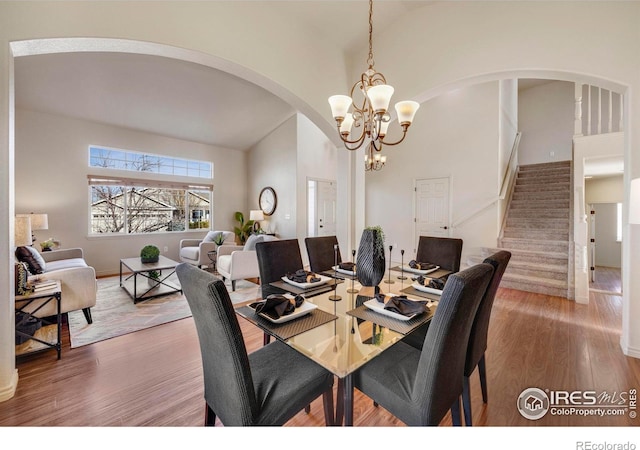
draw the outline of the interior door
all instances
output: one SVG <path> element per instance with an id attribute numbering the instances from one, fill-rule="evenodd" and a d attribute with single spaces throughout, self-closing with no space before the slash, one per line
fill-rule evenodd
<path id="1" fill-rule="evenodd" d="M 318 236 L 331 236 L 336 235 L 336 208 L 337 194 L 335 181 L 318 181 L 317 184 L 317 224 Z"/>
<path id="2" fill-rule="evenodd" d="M 415 243 L 414 254 L 417 249 L 418 240 L 420 235 L 442 237 L 449 237 L 449 177 L 443 178 L 417 179 L 415 187 L 415 221 L 416 225 Z"/>

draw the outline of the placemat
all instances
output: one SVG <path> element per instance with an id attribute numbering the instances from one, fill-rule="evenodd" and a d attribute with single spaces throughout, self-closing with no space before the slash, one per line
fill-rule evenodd
<path id="1" fill-rule="evenodd" d="M 334 285 L 339 284 L 344 282 L 344 280 L 338 279 L 333 279 L 317 287 L 306 289 L 300 288 L 292 285 L 281 280 L 270 283 L 268 284 L 272 286 L 286 291 L 296 295 L 299 294 L 303 294 L 306 298 L 310 298 L 317 295 L 328 292 L 333 290 Z"/>
<path id="2" fill-rule="evenodd" d="M 347 312 L 347 314 L 357 318 L 372 322 L 402 334 L 408 334 L 416 328 L 432 319 L 436 309 L 435 305 L 430 306 L 428 312 L 419 315 L 407 321 L 398 320 L 381 314 L 371 310 L 364 305 L 360 306 Z"/>
<path id="3" fill-rule="evenodd" d="M 399 292 L 409 295 L 414 296 L 418 296 L 432 300 L 439 301 L 441 297 L 440 295 L 435 294 L 422 291 L 418 290 L 411 286 L 408 287 L 403 289 Z"/>
<path id="4" fill-rule="evenodd" d="M 256 314 L 254 310 L 248 306 L 244 306 L 236 309 L 236 313 L 259 327 L 268 333 L 281 340 L 285 341 L 295 336 L 319 326 L 337 319 L 337 316 L 326 312 L 318 308 L 313 310 L 308 314 L 302 317 L 284 323 L 278 324 L 273 323 Z"/>
<path id="5" fill-rule="evenodd" d="M 438 270 L 428 274 L 424 275 L 425 277 L 434 278 L 440 278 L 451 274 L 453 271 L 442 269 L 438 269 Z M 396 266 L 391 268 L 391 270 L 405 273 L 407 277 L 411 278 L 412 277 L 417 277 L 421 275 L 414 273 L 407 270 L 402 270 L 401 266 Z"/>
<path id="6" fill-rule="evenodd" d="M 327 276 L 338 279 L 345 280 L 357 280 L 357 277 L 354 275 L 350 275 L 346 274 L 336 271 L 331 270 L 327 270 L 327 271 L 322 272 L 319 274 L 326 276 Z"/>

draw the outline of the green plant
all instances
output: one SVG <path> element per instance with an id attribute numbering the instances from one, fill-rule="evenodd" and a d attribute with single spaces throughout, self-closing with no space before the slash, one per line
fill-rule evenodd
<path id="1" fill-rule="evenodd" d="M 369 226 L 364 228 L 367 230 L 377 231 L 377 238 L 375 241 L 375 245 L 374 250 L 376 256 L 384 256 L 384 250 L 385 252 L 384 245 L 385 237 L 384 232 L 380 226 Z"/>
<path id="2" fill-rule="evenodd" d="M 251 233 L 254 222 L 253 220 L 244 221 L 244 216 L 242 212 L 239 211 L 235 213 L 235 219 L 240 225 L 234 227 L 234 232 L 240 243 L 244 244 L 246 240 Z"/>
<path id="3" fill-rule="evenodd" d="M 149 262 L 157 261 L 160 254 L 159 248 L 153 245 L 147 245 L 143 247 L 140 253 L 141 260 L 144 262 L 146 261 Z"/>
<path id="4" fill-rule="evenodd" d="M 160 276 L 160 272 L 155 270 L 150 270 L 152 271 L 148 271 L 148 274 L 150 278 L 154 280 L 158 280 Z"/>
<path id="5" fill-rule="evenodd" d="M 55 243 L 54 245 L 53 237 L 49 239 L 44 241 L 40 243 L 41 249 L 44 250 L 50 249 L 54 247 Z"/>
<path id="6" fill-rule="evenodd" d="M 214 243 L 218 246 L 222 245 L 224 241 L 225 237 L 224 234 L 218 234 L 214 239 Z"/>

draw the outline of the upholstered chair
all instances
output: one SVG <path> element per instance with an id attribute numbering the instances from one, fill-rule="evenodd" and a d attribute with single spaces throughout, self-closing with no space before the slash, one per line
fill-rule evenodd
<path id="1" fill-rule="evenodd" d="M 420 236 L 416 256 L 416 261 L 421 262 L 426 262 L 435 264 L 446 270 L 457 272 L 460 270 L 460 265 L 463 243 L 463 239 L 443 237 Z"/>
<path id="2" fill-rule="evenodd" d="M 322 394 L 325 410 L 325 424 L 333 425 L 333 375 L 313 361 L 282 342 L 276 341 L 248 354 L 235 311 L 224 283 L 212 274 L 187 263 L 180 263 L 175 270 L 192 313 L 200 344 L 204 377 L 204 395 L 206 404 L 205 425 L 215 425 L 216 415 L 225 426 L 271 426 L 282 425 Z"/>
<path id="3" fill-rule="evenodd" d="M 244 246 L 226 245 L 218 247 L 217 260 L 217 272 L 222 276 L 223 280 L 230 279 L 232 286 L 232 291 L 235 291 L 236 285 L 236 281 L 242 279 L 257 278 L 260 276 L 256 251 L 254 246 L 259 242 L 277 240 L 275 236 L 263 234 L 253 234 L 247 240 Z"/>
<path id="4" fill-rule="evenodd" d="M 214 242 L 219 235 L 224 236 L 224 240 L 222 245 L 233 245 L 235 242 L 235 234 L 230 231 L 209 231 L 203 239 L 182 239 L 179 244 L 180 245 L 179 256 L 181 262 L 185 262 L 199 267 L 208 266 L 215 262 L 210 259 L 208 253 L 218 249 L 218 245 Z"/>
<path id="5" fill-rule="evenodd" d="M 486 376 L 485 353 L 487 346 L 488 330 L 492 308 L 498 288 L 511 256 L 511 252 L 501 250 L 486 258 L 483 262 L 492 265 L 494 268 L 493 276 L 477 311 L 471 331 L 466 357 L 464 376 L 463 405 L 465 423 L 468 427 L 472 425 L 472 417 L 470 393 L 470 377 L 477 366 L 480 380 L 483 402 L 488 403 Z"/>
<path id="6" fill-rule="evenodd" d="M 446 285 L 427 333 L 422 350 L 417 349 L 401 341 L 366 364 L 353 374 L 353 385 L 406 424 L 414 426 L 437 426 L 450 409 L 454 425 L 461 425 L 460 400 L 463 390 L 463 378 L 468 340 L 476 311 L 491 279 L 493 268 L 490 264 L 482 263 L 450 276 Z"/>
<path id="7" fill-rule="evenodd" d="M 336 236 L 324 236 L 320 237 L 307 237 L 305 240 L 305 244 L 309 260 L 310 270 L 317 273 L 333 269 L 331 268 L 335 265 L 336 257 L 334 246 L 338 245 L 338 241 Z M 337 255 L 337 262 L 339 265 L 342 261 L 339 247 L 338 246 Z"/>

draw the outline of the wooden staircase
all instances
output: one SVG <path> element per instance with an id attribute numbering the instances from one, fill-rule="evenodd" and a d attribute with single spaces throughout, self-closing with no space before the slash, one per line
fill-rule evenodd
<path id="1" fill-rule="evenodd" d="M 502 234 L 498 241 L 498 248 L 482 248 L 482 259 L 500 249 L 509 250 L 512 256 L 500 286 L 526 291 L 568 298 L 573 298 L 569 283 L 569 259 L 571 227 L 571 161 L 520 166 L 507 212 Z"/>

